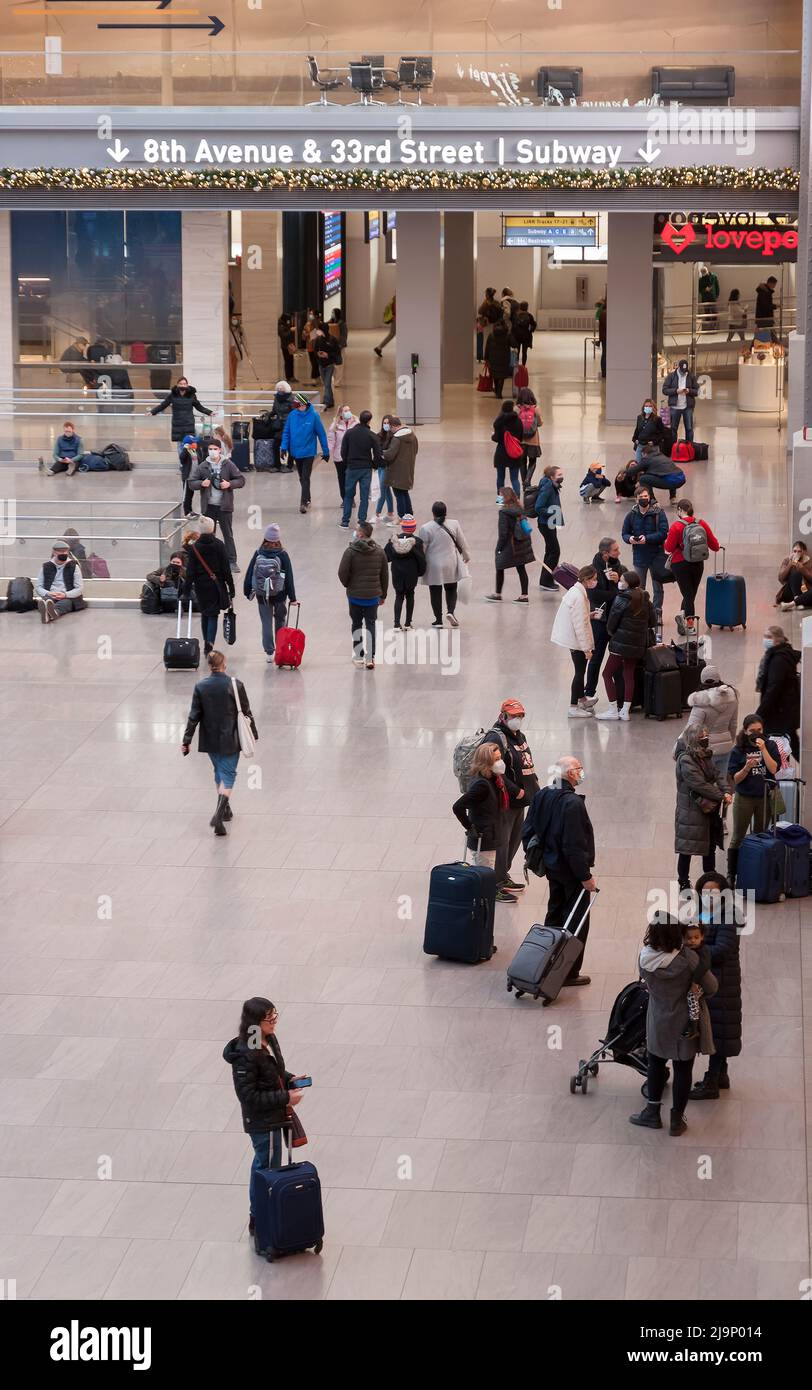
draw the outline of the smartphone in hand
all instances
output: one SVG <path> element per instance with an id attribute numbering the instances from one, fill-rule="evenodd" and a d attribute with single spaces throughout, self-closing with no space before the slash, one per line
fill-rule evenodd
<path id="1" fill-rule="evenodd" d="M 289 1089 L 300 1089 L 312 1086 L 312 1077 L 308 1076 L 303 1076 L 299 1077 L 293 1078 L 289 1084 Z"/>

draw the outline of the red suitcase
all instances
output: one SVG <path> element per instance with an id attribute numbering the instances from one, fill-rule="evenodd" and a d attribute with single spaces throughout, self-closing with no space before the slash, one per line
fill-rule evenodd
<path id="1" fill-rule="evenodd" d="M 300 608 L 300 603 L 289 604 L 287 625 L 280 629 L 276 636 L 276 641 L 274 657 L 275 664 L 280 667 L 298 668 L 301 664 L 306 638 L 304 632 L 299 628 Z M 293 606 L 297 608 L 296 626 L 290 626 L 290 617 Z"/>

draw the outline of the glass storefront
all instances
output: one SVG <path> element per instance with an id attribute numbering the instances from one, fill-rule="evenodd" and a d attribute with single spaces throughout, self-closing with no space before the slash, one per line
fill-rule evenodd
<path id="1" fill-rule="evenodd" d="M 77 338 L 107 344 L 126 361 L 162 362 L 181 360 L 181 214 L 177 212 L 76 211 L 13 211 L 11 217 L 13 282 L 16 287 L 16 348 L 20 361 L 57 361 Z"/>

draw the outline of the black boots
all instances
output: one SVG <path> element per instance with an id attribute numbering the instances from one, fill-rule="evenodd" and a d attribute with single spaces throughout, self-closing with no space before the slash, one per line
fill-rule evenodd
<path id="1" fill-rule="evenodd" d="M 662 1122 L 660 1114 L 660 1104 L 649 1102 L 642 1111 L 629 1117 L 629 1122 L 635 1125 L 655 1129 L 662 1129 Z"/>
<path id="2" fill-rule="evenodd" d="M 687 1131 L 687 1125 L 684 1115 L 675 1109 L 671 1109 L 670 1116 L 669 1134 L 673 1137 L 678 1137 Z"/>
<path id="3" fill-rule="evenodd" d="M 715 1100 L 719 1099 L 719 1088 L 717 1083 L 707 1072 L 704 1078 L 693 1086 L 689 1095 L 689 1100 Z"/>
<path id="4" fill-rule="evenodd" d="M 731 889 L 735 887 L 739 852 L 738 847 L 728 849 L 727 856 L 727 876 Z"/>
<path id="5" fill-rule="evenodd" d="M 226 818 L 226 812 L 228 808 L 228 798 L 221 793 L 218 797 L 217 806 L 214 815 L 210 822 L 216 836 L 225 836 L 227 832 L 223 823 Z"/>
<path id="6" fill-rule="evenodd" d="M 230 799 L 226 797 L 226 804 L 223 816 L 223 821 L 228 822 L 233 819 L 233 813 L 230 804 Z"/>

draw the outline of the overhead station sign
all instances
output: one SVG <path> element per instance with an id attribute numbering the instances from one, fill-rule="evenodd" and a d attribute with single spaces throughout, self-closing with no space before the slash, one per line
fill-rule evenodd
<path id="1" fill-rule="evenodd" d="M 597 215 L 544 215 L 534 216 L 504 215 L 502 221 L 502 247 L 594 247 L 597 243 Z"/>

